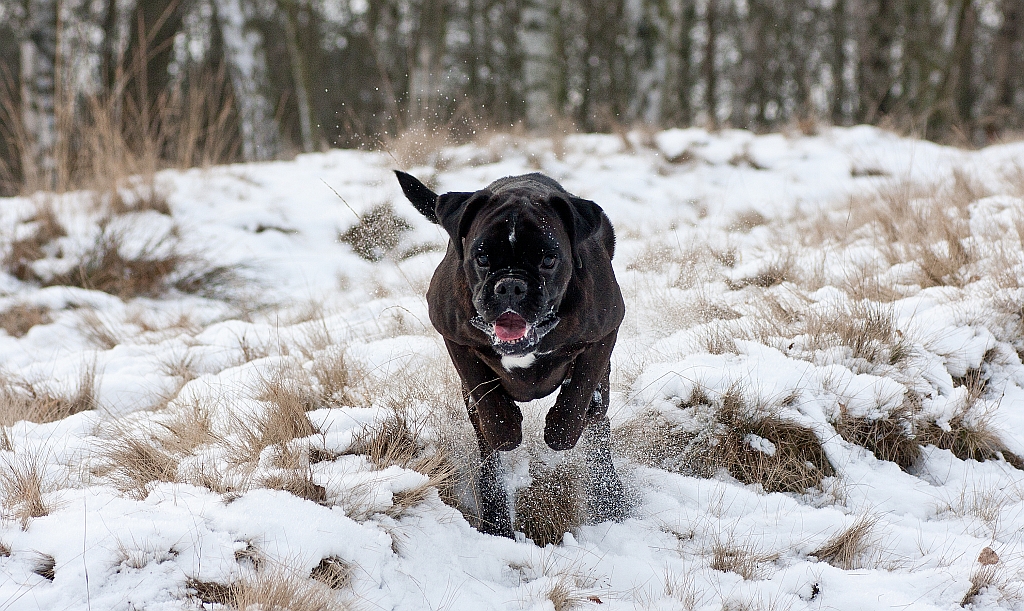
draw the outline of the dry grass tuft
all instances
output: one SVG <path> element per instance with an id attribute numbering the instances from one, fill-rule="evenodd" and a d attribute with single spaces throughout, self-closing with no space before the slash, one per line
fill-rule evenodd
<path id="1" fill-rule="evenodd" d="M 55 567 L 56 565 L 55 558 L 51 555 L 39 552 L 33 552 L 35 557 L 33 563 L 32 572 L 52 582 L 55 578 Z"/>
<path id="2" fill-rule="evenodd" d="M 346 453 L 365 455 L 377 468 L 384 469 L 393 466 L 414 470 L 426 476 L 428 481 L 420 485 L 394 494 L 392 507 L 387 512 L 397 519 L 410 508 L 425 500 L 432 489 L 437 489 L 441 499 L 450 505 L 456 502 L 455 488 L 460 468 L 446 445 L 430 443 L 418 424 L 411 422 L 402 412 L 396 410 L 387 418 L 368 427 L 356 436 Z"/>
<path id="3" fill-rule="evenodd" d="M 8 335 L 18 338 L 23 337 L 33 326 L 48 324 L 52 322 L 49 308 L 27 304 L 17 304 L 0 313 L 0 326 Z"/>
<path id="4" fill-rule="evenodd" d="M 2 263 L 9 273 L 20 280 L 26 281 L 34 279 L 33 263 L 47 256 L 46 247 L 54 241 L 67 235 L 67 230 L 59 219 L 51 201 L 36 204 L 35 214 L 24 222 L 32 226 L 29 233 L 25 237 L 12 241 Z"/>
<path id="5" fill-rule="evenodd" d="M 714 570 L 725 572 L 731 572 L 739 575 L 746 580 L 754 580 L 760 578 L 763 574 L 763 565 L 778 559 L 779 555 L 774 553 L 763 553 L 749 547 L 736 544 L 730 540 L 717 541 L 712 545 L 710 550 L 711 560 L 709 566 Z"/>
<path id="6" fill-rule="evenodd" d="M 312 470 L 308 469 L 296 469 L 270 475 L 261 479 L 259 483 L 262 487 L 285 491 L 295 496 L 323 505 L 327 505 L 327 492 L 325 487 L 316 483 L 313 479 Z"/>
<path id="7" fill-rule="evenodd" d="M 954 414 L 948 421 L 948 431 L 935 422 L 928 422 L 919 428 L 918 439 L 922 445 L 930 444 L 949 451 L 962 460 L 972 459 L 978 461 L 1003 460 L 1018 470 L 1024 470 L 1024 459 L 1009 450 L 1002 440 L 992 420 L 992 412 L 982 412 L 979 403 L 987 388 L 987 380 L 982 377 L 980 371 L 974 370 L 956 381 L 966 389 L 963 401 L 958 405 Z"/>
<path id="8" fill-rule="evenodd" d="M 311 570 L 310 578 L 318 581 L 324 584 L 333 590 L 338 590 L 348 587 L 351 583 L 354 570 L 353 564 L 345 560 L 335 556 L 331 556 L 322 559 L 318 565 Z"/>
<path id="9" fill-rule="evenodd" d="M 882 417 L 873 418 L 849 416 L 845 408 L 841 408 L 839 419 L 833 424 L 838 434 L 848 442 L 861 446 L 872 452 L 877 459 L 896 463 L 902 470 L 906 471 L 916 464 L 921 455 L 921 444 L 914 434 L 914 414 L 910 407 L 914 403 L 907 399 L 902 408 Z"/>
<path id="10" fill-rule="evenodd" d="M 73 387 L 56 390 L 41 382 L 35 382 L 23 379 L 0 379 L 0 426 L 7 426 L 23 420 L 39 423 L 53 422 L 84 411 L 95 409 L 97 406 L 95 382 L 96 378 L 95 364 L 84 366 L 77 383 Z"/>
<path id="11" fill-rule="evenodd" d="M 998 565 L 984 565 L 976 567 L 972 572 L 970 579 L 971 585 L 959 603 L 961 607 L 966 607 L 973 603 L 974 599 L 989 587 L 997 585 Z"/>
<path id="12" fill-rule="evenodd" d="M 12 553 L 11 547 L 2 541 L 0 541 L 0 557 L 10 557 Z"/>
<path id="13" fill-rule="evenodd" d="M 453 144 L 450 130 L 442 127 L 433 128 L 422 122 L 402 130 L 396 135 L 389 135 L 380 145 L 395 161 L 401 168 L 429 165 L 440 169 L 447 165 L 448 161 L 441 154 L 443 149 Z"/>
<path id="14" fill-rule="evenodd" d="M 48 483 L 45 477 L 45 466 L 40 456 L 21 453 L 0 457 L 3 464 L 0 467 L 0 503 L 8 512 L 9 516 L 21 522 L 23 528 L 27 527 L 29 519 L 48 515 L 52 508 L 43 498 L 48 489 Z"/>
<path id="15" fill-rule="evenodd" d="M 795 261 L 789 256 L 782 255 L 765 264 L 756 274 L 727 283 L 731 289 L 736 290 L 749 286 L 755 286 L 763 288 L 768 288 L 786 282 L 790 282 L 796 279 Z"/>
<path id="16" fill-rule="evenodd" d="M 687 402 L 680 402 L 679 408 L 688 414 L 686 419 L 694 424 L 683 427 L 671 424 L 660 414 L 646 413 L 618 428 L 615 436 L 622 451 L 637 460 L 660 468 L 710 478 L 723 469 L 745 484 L 759 483 L 766 492 L 803 492 L 808 488 L 820 485 L 823 478 L 836 474 L 813 430 L 780 417 L 770 408 L 749 406 L 737 387 L 732 388 L 714 399 L 698 385 Z"/>
<path id="17" fill-rule="evenodd" d="M 769 220 L 765 215 L 758 211 L 753 209 L 749 209 L 744 211 L 737 213 L 729 227 L 730 230 L 748 233 L 756 227 L 768 224 Z"/>
<path id="18" fill-rule="evenodd" d="M 359 217 L 359 221 L 340 234 L 338 240 L 350 244 L 356 254 L 366 260 L 375 262 L 383 259 L 397 248 L 400 242 L 402 234 L 411 231 L 412 227 L 407 220 L 398 215 L 390 203 L 377 205 Z"/>
<path id="19" fill-rule="evenodd" d="M 151 211 L 168 216 L 172 216 L 172 212 L 166 196 L 149 177 L 151 181 L 135 182 L 126 187 L 115 186 L 106 191 L 100 192 L 95 195 L 95 206 L 108 214 L 117 215 L 147 211 Z"/>
<path id="20" fill-rule="evenodd" d="M 240 611 L 255 609 L 287 609 L 291 611 L 343 611 L 348 606 L 339 601 L 331 588 L 317 580 L 293 573 L 282 568 L 260 570 L 233 583 L 227 584 L 188 578 L 185 584 L 187 595 L 206 604 L 220 605 Z"/>
<path id="21" fill-rule="evenodd" d="M 157 439 L 145 434 L 124 432 L 105 444 L 101 451 L 102 459 L 105 464 L 100 470 L 100 475 L 106 475 L 110 481 L 117 489 L 133 498 L 140 500 L 145 499 L 149 493 L 150 484 L 155 481 L 164 482 L 178 482 L 178 467 L 180 458 L 166 449 Z"/>
<path id="22" fill-rule="evenodd" d="M 810 554 L 820 560 L 843 570 L 852 570 L 860 567 L 859 561 L 873 543 L 872 536 L 874 528 L 878 521 L 878 517 L 865 514 L 860 517 L 851 525 L 829 538 L 825 543 Z"/>
<path id="23" fill-rule="evenodd" d="M 897 325 L 892 305 L 863 301 L 847 305 L 809 311 L 805 316 L 803 322 L 806 339 L 805 348 L 809 350 L 825 350 L 837 346 L 844 346 L 850 349 L 852 358 L 865 360 L 871 363 L 896 366 L 903 363 L 913 355 L 912 345 Z"/>
<path id="24" fill-rule="evenodd" d="M 289 442 L 293 439 L 306 437 L 320 432 L 308 417 L 300 403 L 286 403 L 282 410 L 276 405 L 255 416 L 246 417 L 237 415 L 231 416 L 236 438 L 228 442 L 233 450 L 229 459 L 233 464 L 256 463 L 266 448 Z"/>
<path id="25" fill-rule="evenodd" d="M 516 492 L 515 499 L 515 529 L 521 531 L 537 545 L 542 547 L 561 544 L 565 534 L 579 527 L 586 520 L 585 501 L 586 497 L 585 488 L 586 473 L 582 466 L 565 460 L 552 469 L 546 469 L 536 461 L 531 461 L 530 468 L 531 482 L 529 486 Z"/>
<path id="26" fill-rule="evenodd" d="M 313 360 L 310 373 L 317 383 L 321 401 L 325 404 L 331 406 L 354 406 L 359 404 L 358 395 L 358 388 L 366 378 L 366 374 L 356 365 L 347 359 L 343 350 L 339 348 L 325 352 Z"/>

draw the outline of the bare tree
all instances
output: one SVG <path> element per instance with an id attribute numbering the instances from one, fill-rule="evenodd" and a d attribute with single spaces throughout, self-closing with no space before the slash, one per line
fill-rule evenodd
<path id="1" fill-rule="evenodd" d="M 57 156 L 56 93 L 58 64 L 58 0 L 30 0 L 25 20 L 24 35 L 21 45 L 21 94 L 24 131 L 28 140 L 24 146 L 22 165 L 26 184 L 36 188 L 55 188 L 57 177 Z"/>

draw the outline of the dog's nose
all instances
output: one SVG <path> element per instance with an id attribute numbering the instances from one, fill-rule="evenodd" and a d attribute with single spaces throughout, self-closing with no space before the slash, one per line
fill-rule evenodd
<path id="1" fill-rule="evenodd" d="M 495 294 L 508 298 L 514 299 L 523 297 L 527 290 L 527 285 L 525 281 L 517 278 L 510 277 L 506 277 L 497 282 L 494 290 Z"/>

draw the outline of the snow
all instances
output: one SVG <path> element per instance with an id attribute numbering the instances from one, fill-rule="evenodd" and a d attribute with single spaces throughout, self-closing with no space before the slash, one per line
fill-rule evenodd
<path id="1" fill-rule="evenodd" d="M 994 580 L 969 602 L 974 609 L 1024 609 L 1024 474 L 1005 462 L 964 460 L 930 444 L 908 472 L 839 437 L 833 425 L 841 415 L 877 420 L 899 412 L 909 390 L 920 396 L 920 418 L 948 430 L 972 398 L 962 380 L 979 372 L 987 382 L 967 420 L 993 426 L 1008 449 L 1024 455 L 1024 338 L 1003 304 L 1024 303 L 1019 240 L 1024 203 L 1004 178 L 1024 156 L 1024 143 L 964 152 L 862 126 L 829 129 L 812 136 L 687 129 L 644 135 L 569 135 L 557 146 L 549 139 L 506 136 L 443 150 L 437 165 L 404 168 L 442 191 L 477 189 L 502 176 L 541 170 L 605 209 L 618 233 L 615 269 L 629 308 L 613 358 L 611 408 L 613 427 L 655 414 L 683 430 L 706 421 L 714 403 L 730 392 L 814 431 L 837 473 L 806 493 L 771 493 L 721 472 L 708 480 L 616 456 L 616 463 L 636 503 L 624 523 L 582 524 L 557 544 L 541 548 L 520 534 L 515 541 L 481 535 L 432 488 L 412 507 L 398 511 L 399 500 L 428 484 L 427 476 L 399 466 L 378 467 L 366 456 L 349 453 L 360 433 L 404 409 L 435 442 L 444 431 L 464 453 L 475 447 L 444 344 L 430 326 L 423 294 L 448 238 L 405 203 L 386 153 L 339 151 L 301 155 L 295 160 L 160 173 L 155 179 L 174 216 L 149 211 L 122 215 L 105 227 L 123 236 L 127 250 L 163 249 L 177 238 L 186 251 L 241 270 L 246 283 L 228 300 L 171 293 L 125 301 L 95 290 L 28 284 L 0 272 L 0 313 L 19 303 L 47 306 L 53 319 L 18 338 L 0 333 L 1 375 L 56 392 L 75 388 L 83 371 L 95 370 L 98 407 L 51 423 L 16 422 L 3 429 L 12 449 L 0 449 L 0 474 L 33 460 L 42 473 L 49 514 L 22 520 L 8 501 L 0 524 L 0 541 L 12 554 L 0 558 L 0 609 L 181 609 L 201 606 L 185 589 L 189 579 L 231 583 L 258 571 L 244 550 L 256 548 L 261 564 L 306 579 L 323 558 L 337 557 L 353 567 L 350 583 L 336 592 L 340 604 L 382 609 L 552 609 L 551 589 L 564 585 L 583 609 L 956 609 L 971 589 L 981 550 L 990 546 L 999 555 Z M 956 169 L 987 188 L 969 203 L 970 245 L 978 255 L 961 286 L 921 286 L 916 261 L 887 261 L 870 225 L 820 243 L 808 238 L 808 218 L 844 218 L 851 196 L 871 196 L 895 181 L 949 184 Z M 322 504 L 259 483 L 286 471 L 273 444 L 251 460 L 240 457 L 239 421 L 251 422 L 277 408 L 259 394 L 267 380 L 282 376 L 298 388 L 318 388 L 317 364 L 341 357 L 351 368 L 350 386 L 307 414 L 319 432 L 284 444 L 303 457 L 316 448 L 333 458 L 299 464 L 325 492 Z M 123 434 L 158 435 L 198 405 L 209 411 L 212 437 L 180 457 L 177 482 L 150 482 L 138 495 L 117 489 L 104 460 Z M 93 193 L 0 200 L 0 237 L 23 236 L 36 202 L 51 200 L 69 232 L 36 267 L 41 276 L 62 271 L 99 231 Z M 411 224 L 401 245 L 430 245 L 423 254 L 366 262 L 337 236 L 382 202 Z M 827 321 L 886 306 L 893 343 L 853 348 L 821 330 L 777 321 L 786 308 Z M 547 399 L 526 405 L 525 447 L 504 457 L 510 490 L 530 484 L 530 460 L 552 466 L 560 460 L 540 446 Z M 875 523 L 849 569 L 821 561 L 811 553 L 865 515 Z M 892 302 L 874 302 L 851 289 L 854 270 L 866 270 L 877 285 L 896 287 Z M 801 277 L 765 288 L 745 282 L 772 264 L 789 260 Z M 745 549 L 749 571 L 721 570 L 715 550 Z M 780 448 L 762 435 L 746 434 L 743 445 L 771 458 Z M 192 475 L 212 473 L 235 491 L 213 491 Z M 32 571 L 44 555 L 53 556 L 53 581 Z M 754 210 L 765 223 L 738 229 L 737 219 Z M 897 340 L 908 346 L 905 356 L 892 356 Z M 112 340 L 96 340 L 97 323 Z"/>

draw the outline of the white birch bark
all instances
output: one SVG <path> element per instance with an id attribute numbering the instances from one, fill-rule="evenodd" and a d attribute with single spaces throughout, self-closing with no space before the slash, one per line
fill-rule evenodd
<path id="1" fill-rule="evenodd" d="M 22 159 L 25 182 L 30 188 L 52 189 L 56 187 L 57 168 L 56 157 L 57 136 L 55 111 L 56 59 L 58 39 L 57 0 L 31 0 L 28 5 L 24 35 L 21 45 L 21 73 L 22 117 L 26 139 Z"/>
<path id="2" fill-rule="evenodd" d="M 550 25 L 554 19 L 551 8 L 551 0 L 526 0 L 522 7 L 519 39 L 523 52 L 523 72 L 527 126 L 531 129 L 543 129 L 551 126 L 554 121 L 555 110 L 554 87 L 556 75 L 553 64 L 553 44 Z"/>
<path id="3" fill-rule="evenodd" d="M 272 160 L 279 153 L 280 141 L 279 129 L 274 118 L 273 107 L 265 93 L 270 90 L 267 80 L 267 65 L 260 34 L 247 26 L 247 14 L 242 0 L 213 0 L 216 4 L 224 45 L 224 53 L 236 99 L 242 142 L 242 153 L 245 161 Z"/>

